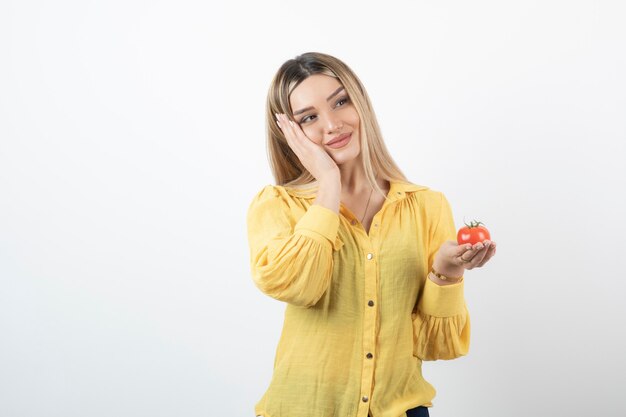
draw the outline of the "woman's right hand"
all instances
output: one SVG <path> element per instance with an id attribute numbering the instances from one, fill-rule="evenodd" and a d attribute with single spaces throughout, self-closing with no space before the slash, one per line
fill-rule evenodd
<path id="1" fill-rule="evenodd" d="M 297 156 L 304 167 L 320 182 L 328 178 L 334 179 L 340 177 L 340 172 L 338 166 L 322 146 L 317 144 L 307 137 L 298 124 L 288 119 L 286 115 L 277 113 L 276 117 L 278 124 L 286 139 L 288 144 Z"/>

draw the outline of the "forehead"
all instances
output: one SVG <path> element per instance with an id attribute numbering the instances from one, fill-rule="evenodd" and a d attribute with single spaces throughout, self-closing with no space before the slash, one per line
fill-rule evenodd
<path id="1" fill-rule="evenodd" d="M 290 95 L 290 102 L 292 109 L 296 110 L 303 107 L 322 105 L 326 103 L 326 98 L 341 86 L 341 84 L 337 78 L 322 74 L 316 74 L 310 76 L 304 80 L 294 89 Z"/>

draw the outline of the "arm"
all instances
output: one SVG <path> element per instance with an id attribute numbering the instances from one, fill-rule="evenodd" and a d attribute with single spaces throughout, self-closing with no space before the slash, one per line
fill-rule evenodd
<path id="1" fill-rule="evenodd" d="M 338 210 L 339 202 L 337 198 L 337 212 L 316 202 L 320 201 L 323 203 L 332 198 L 332 192 L 324 190 L 321 183 L 317 199 L 299 219 L 295 218 L 287 200 L 272 186 L 265 187 L 253 200 L 248 210 L 247 216 L 248 236 L 252 277 L 255 284 L 262 292 L 278 300 L 304 307 L 310 307 L 316 304 L 330 285 L 333 268 L 333 250 L 338 250 L 340 246 L 337 237 L 339 222 Z"/>
<path id="2" fill-rule="evenodd" d="M 470 322 L 464 296 L 464 281 L 461 274 L 454 275 L 457 271 L 447 272 L 452 276 L 461 276 L 460 280 L 455 283 L 443 282 L 447 285 L 439 285 L 436 279 L 427 278 L 417 303 L 417 310 L 413 315 L 414 341 L 414 355 L 423 360 L 451 359 L 468 354 L 470 338 Z M 450 206 L 444 195 L 440 193 L 438 207 L 434 211 L 433 227 L 429 230 L 428 259 L 428 272 L 432 268 L 437 252 L 442 244 L 449 240 L 456 240 L 456 231 Z"/>

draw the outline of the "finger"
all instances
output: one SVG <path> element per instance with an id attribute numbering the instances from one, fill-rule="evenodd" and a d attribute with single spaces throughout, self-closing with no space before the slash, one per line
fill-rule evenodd
<path id="1" fill-rule="evenodd" d="M 287 142 L 290 147 L 294 152 L 300 159 L 301 154 L 301 150 L 294 132 L 293 127 L 289 122 L 289 120 L 285 114 L 277 114 L 277 120 L 280 124 L 279 125 Z"/>
<path id="2" fill-rule="evenodd" d="M 294 132 L 297 137 L 303 140 L 307 139 L 306 140 L 314 143 L 304 132 L 301 127 L 299 123 L 295 122 L 292 121 L 291 123 Z"/>
<path id="3" fill-rule="evenodd" d="M 471 244 L 461 244 L 463 245 L 458 245 L 456 248 L 456 252 L 455 256 L 457 257 L 461 256 L 467 252 L 467 251 L 471 250 L 472 246 Z"/>
<path id="4" fill-rule="evenodd" d="M 496 249 L 496 245 L 492 243 L 489 248 L 483 259 L 477 266 L 477 267 L 481 267 L 485 264 L 495 255 Z"/>
<path id="5" fill-rule="evenodd" d="M 282 132 L 284 136 L 286 131 L 287 130 L 287 126 L 284 120 L 283 114 L 277 113 L 275 113 L 276 121 Z"/>
<path id="6" fill-rule="evenodd" d="M 473 263 L 476 257 L 484 247 L 484 245 L 480 242 L 479 242 L 474 245 L 473 245 L 471 250 L 469 251 L 469 255 L 464 255 Z"/>
<path id="7" fill-rule="evenodd" d="M 474 258 L 477 256 L 484 247 L 484 245 L 480 242 L 479 242 L 472 246 L 470 245 L 471 249 L 465 251 L 464 255 L 461 255 L 460 260 L 467 269 L 471 269 L 476 266 L 476 262 Z M 479 260 L 480 258 L 476 259 Z"/>
<path id="8" fill-rule="evenodd" d="M 483 261 L 488 252 L 489 248 L 488 245 L 484 244 L 483 248 L 479 250 L 473 258 L 472 261 L 473 267 L 479 267 Z"/>
<path id="9" fill-rule="evenodd" d="M 277 114 L 277 120 L 280 124 L 281 130 L 282 130 L 284 134 L 289 134 L 291 129 L 291 125 L 288 122 L 288 120 L 285 114 Z"/>
<path id="10" fill-rule="evenodd" d="M 462 245 L 458 251 L 457 254 L 454 259 L 456 260 L 456 265 L 465 267 L 470 264 L 472 256 L 473 256 L 472 246 L 470 245 Z"/>
<path id="11" fill-rule="evenodd" d="M 462 253 L 463 258 L 467 261 L 470 261 L 483 247 L 483 243 L 479 242 L 473 245 L 469 244 L 464 247 Z"/>
<path id="12" fill-rule="evenodd" d="M 290 120 L 289 122 L 296 141 L 305 149 L 312 149 L 313 145 L 317 146 L 304 132 L 298 123 Z"/>
<path id="13" fill-rule="evenodd" d="M 293 135 L 292 140 L 297 143 L 303 156 L 307 152 L 316 152 L 316 148 L 321 148 L 321 146 L 317 144 L 305 134 L 300 125 L 296 122 L 289 120 L 290 130 Z"/>
<path id="14" fill-rule="evenodd" d="M 287 126 L 288 124 L 288 129 L 292 136 L 291 138 L 293 142 L 298 144 L 300 147 L 305 148 L 308 143 L 308 139 L 300 127 L 297 123 L 287 118 L 285 114 L 285 119 Z"/>
<path id="15" fill-rule="evenodd" d="M 285 121 L 288 131 L 289 132 L 291 136 L 291 140 L 299 145 L 301 145 L 301 141 L 299 136 L 298 135 L 296 130 L 295 123 L 287 118 L 287 116 L 285 116 Z"/>

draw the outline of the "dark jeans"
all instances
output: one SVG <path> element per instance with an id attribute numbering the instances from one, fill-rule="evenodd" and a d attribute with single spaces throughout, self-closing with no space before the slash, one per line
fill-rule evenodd
<path id="1" fill-rule="evenodd" d="M 427 407 L 422 406 L 418 406 L 418 407 L 408 410 L 406 412 L 407 417 L 429 417 L 429 412 Z"/>

